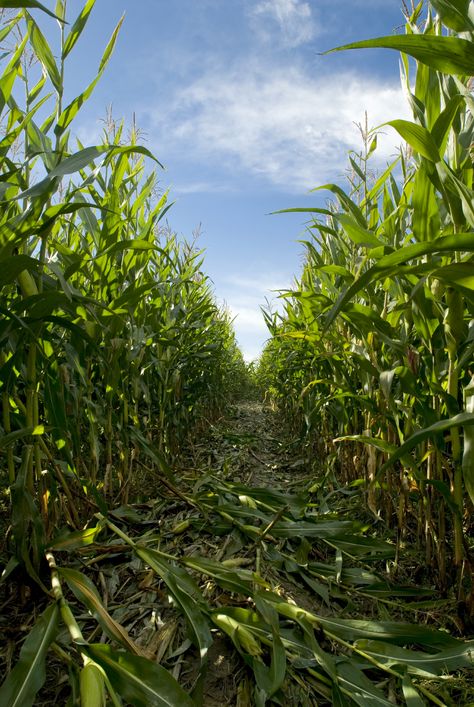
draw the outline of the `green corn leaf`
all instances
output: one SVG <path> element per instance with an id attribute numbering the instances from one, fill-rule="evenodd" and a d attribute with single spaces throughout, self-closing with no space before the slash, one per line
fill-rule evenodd
<path id="1" fill-rule="evenodd" d="M 88 0 L 76 20 L 73 24 L 65 41 L 63 51 L 63 59 L 65 59 L 72 50 L 81 35 L 88 20 L 91 12 L 95 4 L 96 0 Z"/>
<path id="2" fill-rule="evenodd" d="M 418 445 L 425 440 L 434 438 L 439 434 L 448 430 L 455 428 L 474 425 L 474 413 L 467 413 L 463 412 L 449 419 L 441 420 L 426 428 L 419 430 L 409 437 L 385 463 L 380 468 L 377 473 L 377 477 L 381 475 L 391 466 L 397 461 L 403 457 Z"/>
<path id="3" fill-rule="evenodd" d="M 58 631 L 59 617 L 59 607 L 55 604 L 51 604 L 40 617 L 26 639 L 20 653 L 18 661 L 0 688 L 0 704 L 4 707 L 29 707 L 34 704 L 36 695 L 43 685 L 46 678 L 45 659 L 49 647 L 56 637 Z"/>
<path id="4" fill-rule="evenodd" d="M 80 649 L 102 668 L 116 691 L 124 700 L 135 707 L 195 707 L 193 700 L 179 685 L 169 672 L 159 665 L 144 658 L 115 650 L 108 645 L 100 644 L 81 644 Z"/>
<path id="5" fill-rule="evenodd" d="M 105 70 L 114 48 L 123 19 L 122 18 L 116 28 L 102 58 L 97 75 L 87 88 L 66 107 L 59 117 L 55 129 L 55 134 L 60 135 L 66 130 L 77 114 L 82 106 L 88 99 L 91 95 L 95 87 L 100 80 Z M 90 0 L 90 5 L 89 14 L 96 0 Z M 68 38 L 73 34 L 74 26 Z M 83 28 L 77 30 L 80 34 Z M 86 16 L 84 23 L 88 20 Z M 76 36 L 76 42 L 79 35 Z"/>
<path id="6" fill-rule="evenodd" d="M 274 695 L 282 686 L 286 675 L 286 653 L 281 638 L 276 631 L 273 631 L 271 648 L 272 654 L 270 667 L 268 669 L 261 661 L 253 661 L 253 669 L 257 684 L 261 691 L 265 693 L 265 698 L 268 699 Z"/>
<path id="7" fill-rule="evenodd" d="M 28 101 L 30 104 L 34 102 L 40 93 L 46 83 L 47 77 L 43 74 L 42 76 L 33 88 L 29 91 L 28 96 Z"/>
<path id="8" fill-rule="evenodd" d="M 340 535 L 354 530 L 354 525 L 352 521 L 319 521 L 315 522 L 303 521 L 295 522 L 277 522 L 271 531 L 271 534 L 276 537 L 292 538 L 299 537 L 315 537 L 323 539 L 329 539 L 341 536 Z"/>
<path id="9" fill-rule="evenodd" d="M 358 619 L 340 619 L 316 616 L 316 621 L 325 629 L 335 635 L 347 640 L 354 641 L 360 638 L 382 639 L 392 644 L 398 645 L 419 644 L 431 649 L 436 648 L 448 648 L 462 645 L 462 642 L 452 637 L 448 634 L 422 625 L 380 621 L 366 621 Z"/>
<path id="10" fill-rule="evenodd" d="M 458 32 L 470 31 L 474 30 L 474 26 L 469 16 L 469 10 L 470 0 L 430 0 L 431 5 L 434 7 L 444 25 Z"/>
<path id="11" fill-rule="evenodd" d="M 304 511 L 306 507 L 306 502 L 304 497 L 262 487 L 248 487 L 241 484 L 231 483 L 227 483 L 221 487 L 225 493 L 231 491 L 238 496 L 243 495 L 247 495 L 256 501 L 257 505 L 276 511 L 283 507 L 287 507 L 295 516 L 300 516 Z M 213 483 L 212 489 L 220 488 Z"/>
<path id="12" fill-rule="evenodd" d="M 370 437 L 363 435 L 345 435 L 332 440 L 336 443 L 344 441 L 356 441 L 373 447 L 378 450 L 388 454 L 393 454 L 397 451 L 397 447 L 393 444 L 383 439 Z M 408 466 L 416 468 L 416 466 L 410 457 L 405 457 L 404 462 Z"/>
<path id="13" fill-rule="evenodd" d="M 412 223 L 413 233 L 417 241 L 431 241 L 438 237 L 440 228 L 440 220 L 439 209 L 436 195 L 436 191 L 428 171 L 429 167 L 426 162 L 422 162 L 417 169 L 413 182 L 413 194 L 412 198 L 413 208 Z"/>
<path id="14" fill-rule="evenodd" d="M 67 0 L 56 0 L 55 8 L 55 12 L 57 16 L 63 20 L 65 19 L 66 11 L 66 4 Z"/>
<path id="15" fill-rule="evenodd" d="M 420 125 L 404 120 L 395 120 L 385 123 L 396 129 L 403 139 L 411 146 L 413 150 L 429 160 L 436 163 L 441 159 L 435 142 L 428 130 Z"/>
<path id="16" fill-rule="evenodd" d="M 48 177 L 43 179 L 39 182 L 35 184 L 31 187 L 14 197 L 15 200 L 25 199 L 29 199 L 33 200 L 42 197 L 46 200 L 52 193 L 56 186 L 56 183 Z"/>
<path id="17" fill-rule="evenodd" d="M 126 630 L 112 618 L 103 604 L 98 592 L 95 586 L 87 576 L 76 570 L 57 567 L 58 573 L 66 582 L 71 590 L 78 600 L 85 605 L 98 622 L 108 637 L 116 641 L 128 650 L 135 654 L 139 654 L 139 650 L 129 636 Z"/>
<path id="18" fill-rule="evenodd" d="M 461 200 L 462 212 L 470 228 L 474 228 L 474 193 L 456 174 L 445 162 L 440 162 L 435 166 L 442 183 L 446 186 L 448 191 L 453 193 L 457 198 Z M 455 202 L 452 207 L 456 208 Z M 449 192 L 446 197 L 449 199 Z"/>
<path id="19" fill-rule="evenodd" d="M 431 273 L 431 276 L 443 281 L 452 286 L 463 290 L 465 295 L 470 296 L 474 296 L 474 264 L 471 260 L 470 262 L 464 262 L 454 263 L 438 268 Z"/>
<path id="20" fill-rule="evenodd" d="M 10 97 L 13 87 L 16 78 L 18 74 L 18 69 L 14 68 L 4 73 L 0 79 L 0 113 L 2 112 L 6 104 Z"/>
<path id="21" fill-rule="evenodd" d="M 27 44 L 29 36 L 28 32 L 26 32 L 24 37 L 17 47 L 10 60 L 5 70 L 5 74 L 11 70 L 17 68 L 21 65 L 21 60 L 23 56 L 25 48 Z M 11 122 L 9 124 L 10 126 L 15 119 L 15 112 L 21 110 L 12 97 L 10 100 L 10 105 L 11 113 L 9 117 Z"/>
<path id="22" fill-rule="evenodd" d="M 167 479 L 168 479 L 174 483 L 174 477 L 172 469 L 166 460 L 163 454 L 150 444 L 142 432 L 138 427 L 129 427 L 129 433 L 134 442 L 138 444 L 143 453 L 151 459 L 157 466 L 161 473 L 165 475 Z"/>
<path id="23" fill-rule="evenodd" d="M 82 106 L 89 98 L 100 79 L 100 76 L 97 76 L 86 89 L 67 106 L 60 115 L 54 130 L 55 134 L 59 136 L 62 135 L 74 119 Z"/>
<path id="24" fill-rule="evenodd" d="M 343 536 L 334 538 L 330 540 L 330 544 L 350 555 L 356 557 L 364 557 L 365 562 L 372 561 L 377 561 L 383 559 L 388 559 L 394 556 L 395 552 L 395 547 L 380 540 L 357 536 L 345 535 Z"/>
<path id="25" fill-rule="evenodd" d="M 352 707 L 355 703 L 349 699 L 347 695 L 346 697 L 337 683 L 333 683 L 332 687 L 331 696 L 331 705 L 334 707 Z"/>
<path id="26" fill-rule="evenodd" d="M 351 49 L 376 48 L 389 48 L 405 53 L 436 70 L 449 74 L 470 76 L 474 74 L 474 44 L 467 40 L 454 37 L 436 36 L 424 34 L 412 34 L 400 36 L 387 36 L 374 39 L 355 42 L 329 50 L 324 54 Z"/>
<path id="27" fill-rule="evenodd" d="M 340 688 L 360 707 L 393 707 L 393 703 L 386 699 L 382 691 L 377 688 L 364 674 L 355 663 L 349 660 L 344 660 L 337 663 L 337 674 Z"/>
<path id="28" fill-rule="evenodd" d="M 449 136 L 450 131 L 454 121 L 460 112 L 461 107 L 465 104 L 465 98 L 461 95 L 456 95 L 451 97 L 443 111 L 439 115 L 431 131 L 431 135 L 436 145 L 440 155 L 444 154 Z"/>
<path id="29" fill-rule="evenodd" d="M 346 303 L 369 283 L 381 278 L 389 276 L 392 271 L 396 272 L 401 264 L 422 256 L 452 252 L 474 252 L 474 232 L 443 236 L 433 241 L 408 245 L 398 251 L 382 257 L 378 262 L 364 273 L 349 287 L 341 293 L 336 303 L 327 315 L 325 327 L 329 327 Z"/>
<path id="30" fill-rule="evenodd" d="M 43 4 L 35 0 L 0 0 L 0 8 L 25 8 L 38 9 L 44 12 L 50 16 L 62 22 L 63 20 L 59 17 L 46 8 Z"/>
<path id="31" fill-rule="evenodd" d="M 29 272 L 37 272 L 40 264 L 37 260 L 26 255 L 21 255 L 9 256 L 1 260 L 0 284 L 0 288 L 15 281 L 20 273 L 25 270 Z"/>
<path id="32" fill-rule="evenodd" d="M 270 215 L 273 215 L 287 213 L 298 213 L 319 214 L 333 217 L 335 213 L 327 209 L 314 207 L 297 207 L 295 208 L 289 208 L 276 211 L 271 213 Z"/>
<path id="33" fill-rule="evenodd" d="M 9 149 L 36 113 L 46 101 L 50 98 L 50 93 L 41 99 L 27 114 L 22 114 L 23 116 L 20 123 L 16 127 L 6 134 L 0 143 L 0 155 L 6 156 Z"/>
<path id="34" fill-rule="evenodd" d="M 212 638 L 207 619 L 202 612 L 208 608 L 198 586 L 187 572 L 181 568 L 173 566 L 168 562 L 156 551 L 137 545 L 133 548 L 137 555 L 161 577 L 167 586 L 179 607 L 186 617 L 195 635 L 200 652 L 200 657 L 204 658 L 212 642 Z"/>
<path id="35" fill-rule="evenodd" d="M 435 594 L 434 590 L 429 588 L 407 587 L 401 587 L 394 585 L 389 585 L 381 583 L 363 587 L 364 594 L 368 594 L 369 596 L 385 598 L 413 598 L 430 596 Z M 433 607 L 437 606 L 441 609 L 443 604 L 443 600 L 436 600 L 432 602 Z M 347 569 L 343 574 L 343 581 L 347 583 L 346 575 Z M 409 604 L 415 608 L 414 601 Z"/>
<path id="36" fill-rule="evenodd" d="M 104 145 L 100 146 L 93 146 L 85 148 L 61 161 L 48 175 L 48 179 L 51 179 L 55 177 L 62 177 L 80 171 L 90 164 L 100 156 L 112 149 L 110 146 Z"/>
<path id="37" fill-rule="evenodd" d="M 474 430 L 470 427 L 464 429 L 464 439 L 462 463 L 462 470 L 465 488 L 472 502 L 474 498 Z M 474 377 L 471 373 L 471 380 L 464 389 L 464 405 L 466 413 L 474 413 Z"/>
<path id="38" fill-rule="evenodd" d="M 99 65 L 99 73 L 103 72 L 111 56 L 114 49 L 119 32 L 124 20 L 125 16 L 123 14 L 114 30 L 111 38 L 105 50 Z"/>
<path id="39" fill-rule="evenodd" d="M 334 217 L 340 224 L 348 236 L 355 244 L 372 248 L 382 245 L 373 232 L 361 227 L 357 221 L 349 215 L 336 213 Z"/>
<path id="40" fill-rule="evenodd" d="M 0 439 L 0 449 L 6 448 L 11 444 L 20 439 L 27 437 L 41 435 L 42 435 L 51 428 L 47 428 L 42 425 L 20 429 L 2 436 Z"/>
<path id="41" fill-rule="evenodd" d="M 34 51 L 49 77 L 57 92 L 61 93 L 63 89 L 61 76 L 52 52 L 46 39 L 38 26 L 29 13 L 26 13 L 30 39 Z"/>
<path id="42" fill-rule="evenodd" d="M 366 229 L 367 225 L 364 217 L 358 205 L 336 184 L 325 184 L 310 191 L 328 190 L 335 194 L 338 198 L 342 206 L 350 213 L 351 213 L 355 220 L 362 228 Z M 332 212 L 329 213 L 334 216 Z"/>
<path id="43" fill-rule="evenodd" d="M 183 564 L 200 573 L 213 578 L 219 586 L 230 591 L 250 596 L 253 592 L 254 587 L 250 572 L 239 571 L 233 570 L 225 567 L 219 563 L 207 558 L 184 557 L 181 560 Z"/>
<path id="44" fill-rule="evenodd" d="M 0 43 L 3 43 L 10 33 L 13 28 L 17 25 L 21 16 L 20 12 L 16 17 L 11 19 L 0 31 Z M 2 2 L 0 1 L 0 7 L 2 7 Z"/>
<path id="45" fill-rule="evenodd" d="M 282 601 L 281 597 L 270 592 L 260 594 L 264 600 L 272 603 L 277 611 L 281 614 L 296 621 L 303 618 L 315 626 L 321 627 L 335 637 L 339 637 L 346 641 L 355 641 L 361 639 L 383 640 L 391 644 L 400 645 L 418 644 L 427 647 L 430 651 L 434 648 L 447 649 L 462 646 L 463 642 L 454 638 L 448 633 L 417 624 L 351 619 L 344 619 L 325 617 L 311 613 L 300 607 Z"/>
<path id="46" fill-rule="evenodd" d="M 48 548 L 55 551 L 67 550 L 68 551 L 85 547 L 94 543 L 98 535 L 102 529 L 102 525 L 98 524 L 98 525 L 84 530 L 62 533 L 59 535 L 48 544 Z"/>
<path id="47" fill-rule="evenodd" d="M 472 670 L 474 663 L 474 642 L 460 643 L 458 646 L 442 650 L 435 653 L 425 653 L 407 649 L 381 641 L 360 639 L 356 642 L 356 646 L 373 657 L 379 662 L 391 667 L 397 665 L 405 665 L 409 674 L 427 678 L 444 675 L 450 672 L 463 669 Z"/>
<path id="48" fill-rule="evenodd" d="M 128 250 L 137 251 L 158 251 L 162 250 L 155 244 L 148 241 L 136 238 L 138 239 L 126 240 L 113 244 L 100 253 L 100 256 L 108 255 L 113 256 Z"/>
<path id="49" fill-rule="evenodd" d="M 116 155 L 141 154 L 148 157 L 158 164 L 162 168 L 164 169 L 164 167 L 155 156 L 151 151 L 144 147 L 139 145 L 130 145 L 126 146 L 114 146 L 107 158 L 107 161 L 109 161 Z"/>
<path id="50" fill-rule="evenodd" d="M 412 681 L 408 675 L 404 675 L 402 682 L 403 695 L 405 699 L 407 707 L 426 707 L 426 703 L 420 696 L 418 692 L 415 688 Z"/>
<path id="51" fill-rule="evenodd" d="M 55 186 L 55 180 L 67 175 L 72 174 L 81 170 L 107 151 L 111 148 L 107 146 L 91 146 L 80 151 L 64 159 L 49 173 L 47 177 L 15 197 L 16 200 L 25 199 L 34 199 L 34 198 L 47 195 Z"/>

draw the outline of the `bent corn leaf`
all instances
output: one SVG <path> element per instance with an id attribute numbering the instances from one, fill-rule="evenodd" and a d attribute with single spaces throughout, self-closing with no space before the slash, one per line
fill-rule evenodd
<path id="1" fill-rule="evenodd" d="M 424 653 L 420 651 L 410 650 L 379 641 L 363 640 L 357 641 L 356 646 L 375 658 L 379 662 L 390 666 L 403 664 L 407 666 L 408 673 L 422 677 L 431 677 L 443 675 L 464 668 L 472 670 L 474 663 L 474 642 L 462 643 L 458 646 L 440 651 L 434 654 Z"/>
<path id="2" fill-rule="evenodd" d="M 117 692 L 123 699 L 136 707 L 195 707 L 194 702 L 167 670 L 145 658 L 114 650 L 111 646 L 102 644 L 80 644 L 80 650 L 97 663 L 104 671 Z"/>
<path id="3" fill-rule="evenodd" d="M 201 659 L 205 656 L 212 643 L 212 638 L 207 620 L 202 611 L 206 605 L 204 599 L 198 586 L 192 578 L 186 571 L 178 567 L 174 567 L 169 563 L 157 552 L 151 549 L 135 545 L 134 550 L 138 556 L 160 576 L 167 586 L 176 602 L 186 617 L 195 635 L 200 652 Z"/>
<path id="4" fill-rule="evenodd" d="M 63 20 L 44 6 L 43 4 L 35 0 L 0 0 L 0 8 L 27 8 L 38 9 L 44 12 L 48 15 L 57 20 L 63 23 Z"/>
<path id="5" fill-rule="evenodd" d="M 57 570 L 59 574 L 66 582 L 71 590 L 78 600 L 82 602 L 96 619 L 108 637 L 117 642 L 133 653 L 139 655 L 140 651 L 123 627 L 112 618 L 103 604 L 96 588 L 88 577 L 76 570 L 58 567 Z"/>

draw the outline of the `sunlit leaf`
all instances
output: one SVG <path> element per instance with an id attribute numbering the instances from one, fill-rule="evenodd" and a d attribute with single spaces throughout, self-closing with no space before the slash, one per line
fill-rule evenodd
<path id="1" fill-rule="evenodd" d="M 61 18 L 60 18 L 49 10 L 41 3 L 36 0 L 0 0 L 0 7 L 5 8 L 27 8 L 38 9 L 44 12 L 50 16 L 62 22 Z"/>
<path id="2" fill-rule="evenodd" d="M 419 61 L 439 71 L 450 74 L 457 74 L 470 76 L 474 74 L 474 45 L 470 41 L 456 37 L 437 36 L 421 34 L 407 34 L 381 37 L 376 39 L 364 40 L 348 44 L 329 50 L 327 53 L 352 49 L 375 48 L 389 48 L 408 54 Z"/>

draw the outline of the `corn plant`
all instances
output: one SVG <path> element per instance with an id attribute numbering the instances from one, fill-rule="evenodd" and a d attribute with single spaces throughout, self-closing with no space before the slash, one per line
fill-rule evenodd
<path id="1" fill-rule="evenodd" d="M 367 508 L 396 530 L 399 552 L 408 541 L 424 544 L 426 561 L 442 587 L 456 585 L 459 599 L 472 607 L 472 585 L 465 513 L 472 504 L 472 409 L 471 402 L 473 346 L 473 190 L 472 149 L 474 121 L 470 84 L 474 69 L 471 3 L 431 2 L 420 30 L 423 2 L 406 14 L 406 34 L 358 42 L 339 49 L 386 47 L 400 51 L 403 88 L 413 111 L 413 121 L 395 119 L 387 123 L 406 143 L 398 158 L 382 173 L 371 179 L 367 164 L 376 150 L 376 131 L 366 131 L 364 152 L 351 158 L 350 190 L 331 184 L 318 188 L 330 191 L 335 201 L 328 209 L 293 209 L 311 214 L 304 270 L 293 291 L 283 294 L 286 312 L 270 324 L 273 338 L 262 357 L 261 368 L 275 394 L 295 420 L 298 416 L 313 443 L 320 442 L 338 467 L 339 480 L 347 484 L 363 478 Z M 458 571 L 449 572 L 448 557 Z"/>
<path id="2" fill-rule="evenodd" d="M 95 1 L 88 0 L 73 23 L 66 24 L 66 2 L 59 0 L 53 13 L 39 3 L 2 3 L 2 8 L 18 8 L 18 14 L 7 17 L 0 39 L 15 46 L 3 61 L 1 112 L 5 135 L 1 142 L 0 262 L 1 270 L 0 378 L 2 409 L 4 483 L 11 488 L 14 555 L 41 584 L 42 549 L 60 522 L 80 529 L 84 515 L 108 502 L 123 502 L 157 476 L 173 477 L 169 462 L 203 416 L 212 416 L 224 403 L 230 368 L 243 364 L 227 314 L 216 305 L 209 282 L 202 271 L 202 255 L 193 245 L 182 242 L 161 222 L 169 207 L 167 193 L 158 193 L 155 173 L 148 165 L 158 160 L 140 144 L 134 125 L 126 140 L 124 124 L 109 126 L 100 145 L 72 147 L 71 125 L 108 65 L 123 21 L 119 21 L 103 54 L 95 78 L 68 106 L 63 102 L 67 60 L 88 23 Z M 39 24 L 26 8 L 35 8 L 55 17 L 59 26 L 58 60 Z"/>

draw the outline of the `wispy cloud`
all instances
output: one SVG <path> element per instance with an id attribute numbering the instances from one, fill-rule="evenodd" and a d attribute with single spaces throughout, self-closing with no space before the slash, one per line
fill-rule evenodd
<path id="1" fill-rule="evenodd" d="M 173 195 L 177 196 L 201 193 L 209 193 L 214 194 L 218 193 L 223 194 L 232 193 L 234 190 L 232 185 L 214 181 L 191 181 L 189 182 L 180 183 L 175 186 L 172 186 Z"/>
<path id="2" fill-rule="evenodd" d="M 347 166 L 347 150 L 361 150 L 360 132 L 354 123 L 363 122 L 367 110 L 370 125 L 376 126 L 387 120 L 407 115 L 406 103 L 397 82 L 382 81 L 346 72 L 335 75 L 314 77 L 298 67 L 288 68 L 265 66 L 250 61 L 234 69 L 206 71 L 201 77 L 176 92 L 165 112 L 158 108 L 148 113 L 155 134 L 164 136 L 159 140 L 165 143 L 171 159 L 182 154 L 232 170 L 238 165 L 242 171 L 262 177 L 273 184 L 297 191 L 311 188 L 324 181 L 338 178 Z M 393 154 L 400 140 L 394 131 L 387 127 L 385 136 L 381 137 L 376 155 L 380 165 Z"/>
<path id="3" fill-rule="evenodd" d="M 288 47 L 296 47 L 312 40 L 317 33 L 318 29 L 309 3 L 301 0 L 261 0 L 250 9 L 249 13 L 253 25 L 262 39 L 268 41 L 273 40 L 276 28 L 284 45 Z"/>

